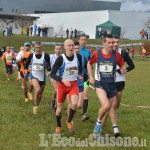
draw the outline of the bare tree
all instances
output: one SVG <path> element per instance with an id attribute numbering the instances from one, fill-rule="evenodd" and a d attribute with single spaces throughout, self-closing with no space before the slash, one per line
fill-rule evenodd
<path id="1" fill-rule="evenodd" d="M 33 18 L 32 17 L 27 15 L 26 13 L 22 15 L 20 11 L 19 11 L 15 18 L 16 21 L 18 26 L 20 26 L 22 30 L 21 29 L 21 34 L 23 34 L 23 29 L 25 26 L 33 24 Z"/>
<path id="2" fill-rule="evenodd" d="M 57 34 L 62 38 L 64 37 L 65 33 L 64 27 L 65 26 L 61 25 L 59 27 L 58 25 L 58 30 Z"/>
<path id="3" fill-rule="evenodd" d="M 127 27 L 122 27 L 121 30 L 121 39 L 123 39 L 125 34 L 127 31 Z"/>

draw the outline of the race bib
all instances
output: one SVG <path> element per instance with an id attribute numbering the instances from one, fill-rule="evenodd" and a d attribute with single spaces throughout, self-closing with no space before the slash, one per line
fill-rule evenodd
<path id="1" fill-rule="evenodd" d="M 44 70 L 44 66 L 42 65 L 34 65 L 33 68 L 33 70 L 37 71 L 41 71 Z"/>
<path id="2" fill-rule="evenodd" d="M 68 70 L 70 71 L 66 71 L 66 75 L 69 76 L 73 76 L 77 75 L 78 71 L 76 70 Z"/>
<path id="3" fill-rule="evenodd" d="M 8 58 L 7 63 L 12 63 L 12 60 L 9 60 Z"/>
<path id="4" fill-rule="evenodd" d="M 100 72 L 105 73 L 109 73 L 113 71 L 113 66 L 106 64 L 102 64 L 104 65 L 100 65 Z"/>

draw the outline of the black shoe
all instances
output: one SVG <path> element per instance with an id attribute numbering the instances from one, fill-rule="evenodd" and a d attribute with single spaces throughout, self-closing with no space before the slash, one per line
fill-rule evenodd
<path id="1" fill-rule="evenodd" d="M 55 104 L 52 104 L 51 107 L 52 110 L 56 112 L 56 109 Z"/>
<path id="2" fill-rule="evenodd" d="M 118 132 L 114 133 L 114 137 L 116 137 L 116 138 L 120 136 L 120 134 L 121 133 Z"/>

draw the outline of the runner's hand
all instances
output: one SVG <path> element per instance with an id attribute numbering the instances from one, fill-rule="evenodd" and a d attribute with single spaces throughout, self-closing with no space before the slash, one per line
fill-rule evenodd
<path id="1" fill-rule="evenodd" d="M 83 81 L 83 77 L 80 75 L 78 76 L 80 81 L 82 82 Z"/>
<path id="2" fill-rule="evenodd" d="M 71 86 L 70 82 L 66 79 L 62 79 L 62 84 L 63 82 L 65 86 L 70 87 Z"/>
<path id="3" fill-rule="evenodd" d="M 126 68 L 124 67 L 122 68 L 121 68 L 120 72 L 121 70 L 121 74 L 126 74 L 127 72 Z"/>
<path id="4" fill-rule="evenodd" d="M 27 82 L 28 78 L 28 73 L 26 73 L 24 77 L 24 78 Z"/>
<path id="5" fill-rule="evenodd" d="M 49 72 L 46 74 L 48 78 L 50 76 L 50 72 Z"/>
<path id="6" fill-rule="evenodd" d="M 90 77 L 89 82 L 90 84 L 94 84 L 94 78 L 92 77 Z"/>

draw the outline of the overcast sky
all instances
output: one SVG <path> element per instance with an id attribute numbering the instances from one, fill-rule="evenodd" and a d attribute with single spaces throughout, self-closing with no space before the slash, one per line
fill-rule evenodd
<path id="1" fill-rule="evenodd" d="M 102 0 L 100 1 L 105 1 L 118 2 L 122 2 L 121 5 L 121 11 L 143 11 L 141 12 L 146 11 L 150 11 L 150 0 Z"/>

